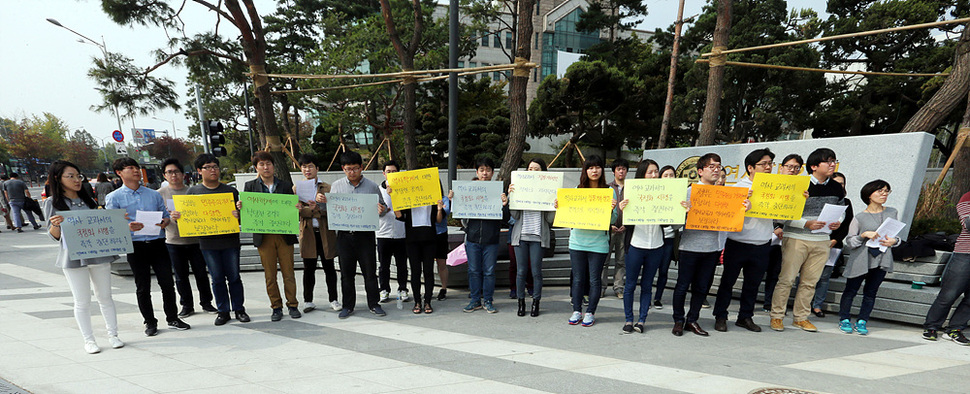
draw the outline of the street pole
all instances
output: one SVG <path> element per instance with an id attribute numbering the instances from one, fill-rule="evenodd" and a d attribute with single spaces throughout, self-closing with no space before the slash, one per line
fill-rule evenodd
<path id="1" fill-rule="evenodd" d="M 205 123 L 201 97 L 200 90 L 200 86 L 196 83 L 195 87 L 197 108 L 200 128 L 200 133 L 202 137 L 203 144 L 205 153 L 211 153 L 209 146 L 208 135 L 206 135 L 206 127 Z"/>
<path id="2" fill-rule="evenodd" d="M 672 50 L 666 100 L 665 102 L 664 113 L 658 141 L 657 149 L 663 149 L 665 146 L 669 128 L 676 73 L 679 45 L 680 38 L 683 24 L 683 14 L 685 0 L 680 0 L 677 18 L 675 26 L 675 32 Z M 643 149 L 647 148 L 645 140 Z"/>
<path id="3" fill-rule="evenodd" d="M 449 72 L 449 78 L 448 133 L 449 137 L 448 148 L 448 190 L 452 190 L 452 182 L 457 179 L 457 128 L 458 106 L 458 72 Z M 458 56 L 458 31 L 459 13 L 458 0 L 450 0 L 449 9 L 449 68 L 453 69 L 457 68 Z"/>

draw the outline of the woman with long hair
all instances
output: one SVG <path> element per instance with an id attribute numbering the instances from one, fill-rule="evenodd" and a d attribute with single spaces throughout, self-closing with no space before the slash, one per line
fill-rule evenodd
<path id="1" fill-rule="evenodd" d="M 58 160 L 51 165 L 48 178 L 51 191 L 50 197 L 45 202 L 45 213 L 49 220 L 48 232 L 53 239 L 61 243 L 55 265 L 63 270 L 74 298 L 74 314 L 85 343 L 84 347 L 87 352 L 92 354 L 100 352 L 93 333 L 89 308 L 92 286 L 106 324 L 109 344 L 114 348 L 121 348 L 125 344 L 118 338 L 116 313 L 111 293 L 111 276 L 110 265 L 117 257 L 100 257 L 88 259 L 69 260 L 65 242 L 61 236 L 61 224 L 65 219 L 59 212 L 75 210 L 97 209 L 98 205 L 88 188 L 82 186 L 79 168 L 72 163 Z"/>
<path id="2" fill-rule="evenodd" d="M 650 308 L 650 302 L 654 276 L 661 264 L 664 254 L 664 233 L 660 225 L 626 225 L 625 243 L 627 250 L 625 263 L 627 271 L 624 288 L 623 301 L 625 316 L 625 323 L 622 329 L 623 333 L 643 332 L 645 320 Z M 635 175 L 635 179 L 654 179 L 660 176 L 659 166 L 654 160 L 646 159 L 641 161 L 637 167 Z M 633 316 L 633 296 L 638 284 L 640 285 L 639 310 L 638 321 L 634 324 Z M 629 199 L 625 199 L 618 204 L 622 211 L 628 205 Z"/>
<path id="3" fill-rule="evenodd" d="M 526 316 L 525 290 L 527 278 L 530 268 L 534 283 L 530 316 L 535 317 L 539 316 L 539 309 L 542 287 L 542 265 L 543 249 L 550 247 L 553 236 L 551 228 L 555 218 L 555 211 L 513 210 L 511 215 L 515 220 L 509 235 L 510 242 L 513 247 L 517 265 L 515 280 L 518 300 L 517 316 Z M 528 163 L 527 171 L 547 171 L 547 166 L 542 158 L 534 158 Z M 508 189 L 509 195 L 514 192 L 515 185 L 511 184 Z"/>
<path id="4" fill-rule="evenodd" d="M 569 249 L 572 273 L 571 296 L 574 311 L 568 321 L 572 325 L 581 324 L 585 327 L 593 326 L 595 320 L 594 316 L 601 294 L 601 277 L 603 266 L 609 253 L 609 232 L 601 230 L 578 229 L 574 228 L 570 230 Z M 580 177 L 578 188 L 609 188 L 604 176 L 604 160 L 596 155 L 590 155 L 584 162 Z M 610 223 L 615 222 L 618 212 L 616 208 L 616 197 L 615 192 L 611 205 L 612 213 Z M 585 289 L 589 289 L 590 300 L 585 313 L 582 313 L 583 300 Z"/>

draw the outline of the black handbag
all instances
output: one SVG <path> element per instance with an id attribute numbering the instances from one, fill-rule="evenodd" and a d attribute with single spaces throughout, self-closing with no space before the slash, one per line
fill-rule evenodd
<path id="1" fill-rule="evenodd" d="M 27 198 L 24 205 L 24 209 L 37 215 L 40 221 L 45 221 L 44 215 L 39 204 L 35 199 L 31 198 Z"/>

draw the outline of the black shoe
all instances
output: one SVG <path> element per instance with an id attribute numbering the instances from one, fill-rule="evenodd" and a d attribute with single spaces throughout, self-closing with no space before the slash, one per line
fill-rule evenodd
<path id="1" fill-rule="evenodd" d="M 661 301 L 659 300 L 655 300 L 653 303 L 653 305 L 655 309 L 663 309 L 663 305 Z"/>
<path id="2" fill-rule="evenodd" d="M 761 327 L 754 323 L 751 317 L 742 319 L 736 321 L 735 325 L 746 329 L 753 332 L 761 332 Z"/>
<path id="3" fill-rule="evenodd" d="M 705 299 L 702 304 L 702 308 L 710 308 L 711 306 L 707 299 Z"/>
<path id="4" fill-rule="evenodd" d="M 386 316 L 386 312 L 378 305 L 373 308 L 369 309 L 371 310 L 369 311 L 377 316 L 382 317 Z"/>
<path id="5" fill-rule="evenodd" d="M 157 325 L 153 324 L 152 325 L 146 324 L 145 334 L 150 337 L 155 336 L 159 333 L 158 332 Z"/>
<path id="6" fill-rule="evenodd" d="M 202 310 L 206 312 L 207 313 L 218 313 L 218 310 L 210 304 L 206 304 L 201 306 Z"/>
<path id="7" fill-rule="evenodd" d="M 295 307 L 288 307 L 288 312 L 291 318 L 296 319 L 301 318 L 302 316 L 301 312 Z"/>
<path id="8" fill-rule="evenodd" d="M 638 322 L 633 325 L 634 332 L 635 331 L 639 333 L 643 333 L 645 331 L 644 326 L 645 325 L 641 322 Z"/>
<path id="9" fill-rule="evenodd" d="M 353 309 L 349 309 L 345 307 L 339 312 L 338 317 L 340 319 L 345 319 L 349 317 L 353 312 Z"/>
<path id="10" fill-rule="evenodd" d="M 820 310 L 816 311 L 813 311 L 813 313 L 816 317 L 820 318 L 824 318 L 825 316 L 825 315 L 824 311 Z"/>
<path id="11" fill-rule="evenodd" d="M 17 233 L 21 233 L 25 232 L 20 228 L 18 228 L 16 229 Z"/>
<path id="12" fill-rule="evenodd" d="M 672 334 L 679 337 L 683 335 L 684 331 L 684 323 L 682 322 L 675 322 L 675 324 L 672 330 Z"/>
<path id="13" fill-rule="evenodd" d="M 623 326 L 622 331 L 625 334 L 629 334 L 633 332 L 634 330 L 632 322 L 628 322 Z"/>
<path id="14" fill-rule="evenodd" d="M 932 341 L 936 341 L 938 338 L 938 331 L 933 329 L 925 329 L 922 335 L 922 338 L 928 340 Z"/>
<path id="15" fill-rule="evenodd" d="M 236 311 L 235 315 L 236 319 L 243 323 L 250 322 L 251 320 L 250 316 L 243 310 L 244 311 Z"/>
<path id="16" fill-rule="evenodd" d="M 722 332 L 726 332 L 727 330 L 727 319 L 718 318 L 715 323 L 714 328 L 717 331 Z"/>
<path id="17" fill-rule="evenodd" d="M 214 324 L 217 326 L 221 326 L 226 324 L 230 319 L 230 314 L 227 312 L 217 312 L 218 314 L 215 320 Z"/>
<path id="18" fill-rule="evenodd" d="M 446 299 L 447 297 L 447 289 L 443 288 L 441 290 L 440 288 L 438 295 L 437 294 L 437 299 L 438 301 L 442 301 Z"/>
<path id="19" fill-rule="evenodd" d="M 966 346 L 970 345 L 970 341 L 964 335 L 961 330 L 951 330 L 947 332 L 947 337 L 952 340 L 956 343 L 960 345 Z"/>
<path id="20" fill-rule="evenodd" d="M 276 322 L 281 321 L 283 316 L 282 309 L 283 308 L 274 308 L 271 315 L 271 321 Z"/>
<path id="21" fill-rule="evenodd" d="M 182 317 L 182 318 L 190 316 L 195 313 L 194 308 L 193 308 L 189 306 L 183 306 L 180 312 L 178 313 L 178 317 Z"/>
<path id="22" fill-rule="evenodd" d="M 34 225 L 33 228 L 33 230 L 37 230 L 41 228 L 41 226 L 39 225 Z"/>
<path id="23" fill-rule="evenodd" d="M 509 298 L 511 299 L 515 299 L 517 298 L 517 294 L 516 290 L 510 290 Z"/>
<path id="24" fill-rule="evenodd" d="M 540 300 L 538 299 L 533 299 L 530 316 L 533 317 L 537 317 L 539 316 L 539 312 Z"/>
<path id="25" fill-rule="evenodd" d="M 526 312 L 526 308 L 525 299 L 523 298 L 519 298 L 518 301 L 518 307 L 517 316 L 521 316 L 519 317 L 525 316 Z"/>
<path id="26" fill-rule="evenodd" d="M 702 336 L 709 336 L 709 333 L 702 329 L 697 322 L 692 322 L 694 323 L 689 323 L 686 328 L 690 331 L 697 335 Z"/>
<path id="27" fill-rule="evenodd" d="M 191 326 L 183 321 L 178 319 L 175 320 L 170 322 L 168 322 L 168 326 L 170 329 L 183 330 L 187 330 L 191 328 Z"/>

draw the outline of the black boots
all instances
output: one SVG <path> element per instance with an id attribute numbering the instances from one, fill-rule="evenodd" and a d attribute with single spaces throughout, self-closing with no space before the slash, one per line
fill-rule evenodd
<path id="1" fill-rule="evenodd" d="M 519 298 L 518 301 L 518 308 L 517 315 L 521 317 L 526 315 L 526 308 L 525 299 L 523 298 Z"/>
<path id="2" fill-rule="evenodd" d="M 539 299 L 533 299 L 533 301 L 531 309 L 531 317 L 537 317 L 539 314 L 539 306 L 540 302 Z"/>

